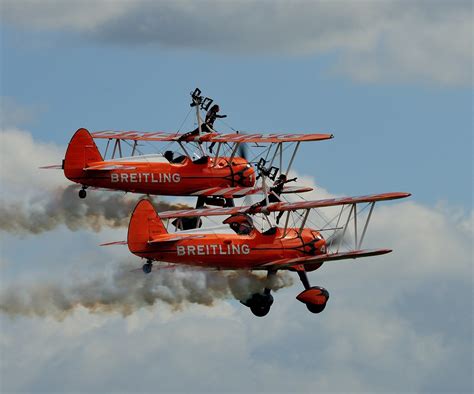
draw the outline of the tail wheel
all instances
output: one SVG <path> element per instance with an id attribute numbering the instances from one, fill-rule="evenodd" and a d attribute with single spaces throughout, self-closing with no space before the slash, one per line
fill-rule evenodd
<path id="1" fill-rule="evenodd" d="M 82 189 L 79 192 L 79 198 L 83 199 L 86 198 L 87 195 L 86 190 Z"/>
<path id="2" fill-rule="evenodd" d="M 153 265 L 151 261 L 147 261 L 142 267 L 143 272 L 146 274 L 148 274 L 152 272 Z"/>

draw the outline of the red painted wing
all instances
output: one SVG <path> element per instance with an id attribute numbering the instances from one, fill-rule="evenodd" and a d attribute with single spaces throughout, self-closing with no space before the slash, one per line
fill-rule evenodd
<path id="1" fill-rule="evenodd" d="M 263 134 L 259 133 L 253 134 L 244 134 L 240 133 L 232 134 L 219 134 L 215 133 L 209 134 L 204 133 L 200 136 L 190 136 L 184 140 L 187 141 L 231 142 L 266 143 L 316 141 L 325 140 L 333 138 L 333 134 Z M 159 141 L 176 141 L 184 134 L 161 132 L 162 131 L 152 132 L 126 131 L 117 131 L 107 130 L 95 132 L 91 134 L 93 138 L 106 139 L 136 140 Z"/>
<path id="2" fill-rule="evenodd" d="M 222 208 L 209 208 L 178 211 L 169 211 L 160 213 L 160 217 L 165 218 L 172 218 L 192 216 L 208 216 L 231 215 L 238 213 L 258 213 L 262 212 L 262 208 L 267 212 L 288 211 L 335 206 L 350 204 L 366 203 L 399 199 L 409 197 L 411 193 L 395 192 L 390 193 L 376 194 L 357 197 L 347 197 L 289 203 L 290 202 L 284 202 L 272 203 L 265 207 L 256 207 L 252 212 L 249 212 L 250 206 Z"/>
<path id="3" fill-rule="evenodd" d="M 156 132 L 150 132 L 128 131 L 117 131 L 108 130 L 104 131 L 100 131 L 92 133 L 91 134 L 93 138 L 104 139 L 136 140 L 161 141 L 174 141 L 179 138 L 180 134 L 176 133 L 170 133 L 158 131 Z"/>
<path id="4" fill-rule="evenodd" d="M 211 142 L 231 142 L 254 143 L 269 143 L 290 142 L 319 141 L 333 138 L 333 134 L 321 134 L 317 133 L 309 134 L 278 134 L 274 133 L 270 134 L 265 134 L 255 133 L 253 134 L 237 133 L 235 134 L 226 134 L 218 135 L 209 139 Z"/>
<path id="5" fill-rule="evenodd" d="M 194 196 L 218 196 L 226 198 L 237 198 L 255 194 L 263 193 L 263 187 L 230 187 L 226 188 L 218 187 L 206 189 L 191 194 Z M 302 193 L 312 191 L 313 189 L 309 187 L 289 186 L 291 187 L 284 187 L 282 194 L 297 193 Z"/>
<path id="6" fill-rule="evenodd" d="M 374 249 L 370 250 L 359 250 L 314 256 L 309 256 L 290 259 L 284 259 L 264 264 L 258 267 L 258 269 L 266 268 L 265 269 L 271 268 L 274 269 L 286 269 L 291 268 L 297 265 L 301 265 L 308 266 L 320 264 L 324 262 L 348 259 L 353 259 L 381 255 L 389 253 L 393 250 L 390 249 Z"/>

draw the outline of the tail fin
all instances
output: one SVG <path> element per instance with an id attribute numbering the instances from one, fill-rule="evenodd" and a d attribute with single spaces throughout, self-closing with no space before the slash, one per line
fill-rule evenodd
<path id="1" fill-rule="evenodd" d="M 139 251 L 143 251 L 148 245 L 148 241 L 159 235 L 168 233 L 152 204 L 148 199 L 142 199 L 137 204 L 131 216 L 128 231 L 128 236 L 127 241 L 129 249 L 132 253 Z"/>
<path id="2" fill-rule="evenodd" d="M 104 161 L 91 135 L 88 130 L 83 128 L 78 129 L 70 141 L 67 149 L 63 165 L 65 175 L 68 179 L 79 178 L 83 177 L 84 175 L 83 169 L 91 163 Z"/>

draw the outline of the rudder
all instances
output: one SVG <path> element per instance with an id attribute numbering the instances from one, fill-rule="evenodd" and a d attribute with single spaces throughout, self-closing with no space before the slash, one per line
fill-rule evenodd
<path id="1" fill-rule="evenodd" d="M 144 250 L 148 244 L 148 241 L 161 234 L 168 233 L 162 221 L 155 210 L 151 202 L 147 199 L 142 199 L 137 204 L 131 216 L 128 231 L 127 241 L 129 249 L 132 253 L 139 251 Z"/>
<path id="2" fill-rule="evenodd" d="M 90 163 L 101 162 L 103 159 L 91 135 L 87 129 L 81 128 L 76 131 L 69 143 L 66 153 L 63 165 L 65 176 L 69 179 L 74 180 L 74 178 L 80 178 L 84 176 L 84 170 Z"/>

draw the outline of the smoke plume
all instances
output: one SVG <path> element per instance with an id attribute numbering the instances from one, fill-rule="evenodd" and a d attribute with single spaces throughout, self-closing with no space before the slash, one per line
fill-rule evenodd
<path id="1" fill-rule="evenodd" d="M 88 193 L 87 198 L 79 199 L 77 195 L 77 186 L 71 185 L 64 188 L 57 189 L 47 194 L 24 203 L 16 202 L 2 202 L 0 209 L 0 230 L 17 234 L 37 234 L 54 229 L 63 224 L 73 231 L 81 229 L 91 229 L 98 232 L 103 227 L 122 227 L 128 225 L 130 215 L 140 197 L 120 194 L 112 192 L 94 191 Z M 153 205 L 159 211 L 192 208 L 185 204 L 172 204 L 161 201 Z"/>
<path id="2" fill-rule="evenodd" d="M 53 317 L 61 321 L 79 307 L 85 308 L 92 313 L 119 313 L 126 316 L 142 308 L 152 306 L 161 302 L 169 305 L 176 311 L 190 304 L 198 304 L 210 306 L 217 300 L 233 298 L 246 301 L 253 293 L 260 292 L 266 287 L 276 290 L 292 285 L 293 281 L 288 272 L 280 273 L 268 279 L 264 276 L 246 271 L 208 271 L 184 269 L 162 270 L 146 275 L 140 272 L 130 272 L 130 266 L 122 265 L 112 274 L 102 274 L 94 278 L 80 281 L 73 284 L 61 284 L 47 283 L 29 285 L 15 284 L 4 289 L 0 294 L 0 311 L 11 316 L 26 316 Z"/>

